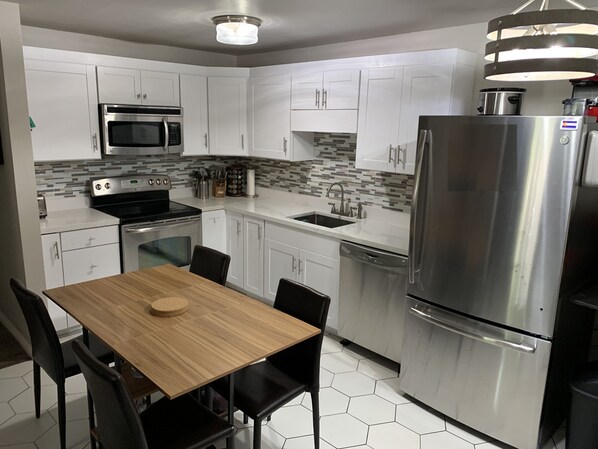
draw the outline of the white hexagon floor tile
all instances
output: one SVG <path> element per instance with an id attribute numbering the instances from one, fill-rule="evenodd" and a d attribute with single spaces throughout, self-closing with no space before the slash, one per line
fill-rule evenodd
<path id="1" fill-rule="evenodd" d="M 557 430 L 554 435 L 552 439 L 556 447 L 556 449 L 565 449 L 566 445 L 566 429 L 567 428 L 563 427 Z"/>
<path id="2" fill-rule="evenodd" d="M 370 395 L 351 398 L 348 410 L 348 413 L 369 425 L 385 423 L 394 421 L 395 415 L 395 405 L 385 400 L 378 396 L 372 394 Z"/>
<path id="3" fill-rule="evenodd" d="M 54 385 L 55 387 L 55 382 L 49 377 L 43 369 L 41 369 L 41 374 L 40 379 L 42 387 L 43 386 L 47 386 Z M 23 376 L 22 377 L 29 387 L 33 387 L 34 386 L 33 379 L 33 370 L 31 369 L 28 373 Z M 30 363 L 32 362 L 27 362 Z"/>
<path id="4" fill-rule="evenodd" d="M 25 443 L 23 444 L 12 445 L 6 446 L 2 446 L 1 445 L 2 449 L 40 449 L 34 444 L 36 443 Z"/>
<path id="5" fill-rule="evenodd" d="M 33 412 L 35 411 L 34 396 L 34 388 L 29 388 L 8 402 L 16 413 L 22 413 Z M 49 409 L 53 405 L 57 403 L 57 393 L 56 386 L 41 386 L 41 410 L 42 412 Z"/>
<path id="6" fill-rule="evenodd" d="M 298 396 L 284 405 L 285 407 L 289 406 L 293 406 L 300 405 L 302 402 L 306 393 L 303 393 Z"/>
<path id="7" fill-rule="evenodd" d="M 284 444 L 283 449 L 313 449 L 314 445 L 314 440 L 313 436 L 306 436 L 300 437 L 287 439 Z M 320 449 L 335 449 L 335 448 L 320 438 Z"/>
<path id="8" fill-rule="evenodd" d="M 24 443 L 29 443 L 33 442 L 55 425 L 55 422 L 48 412 L 41 414 L 40 418 L 36 420 L 34 412 L 15 415 L 0 426 L 0 440 L 3 445 L 14 445 Z"/>
<path id="9" fill-rule="evenodd" d="M 282 448 L 285 442 L 285 438 L 272 429 L 267 426 L 262 426 L 261 443 L 261 449 L 278 449 Z M 235 435 L 235 445 L 236 449 L 253 449 L 253 426 L 239 430 Z M 224 446 L 218 445 L 218 447 L 226 447 Z"/>
<path id="10" fill-rule="evenodd" d="M 396 422 L 421 435 L 445 430 L 445 422 L 443 417 L 422 404 L 410 403 L 408 404 L 397 405 L 396 410 Z"/>
<path id="11" fill-rule="evenodd" d="M 5 379 L 0 379 L 0 403 L 4 402 L 8 402 L 23 392 L 28 389 L 28 386 L 22 378 L 7 378 Z"/>
<path id="12" fill-rule="evenodd" d="M 367 439 L 368 431 L 368 426 L 355 418 L 347 414 L 334 415 L 322 417 L 320 421 L 320 426 L 321 438 L 338 449 L 365 444 Z"/>
<path id="13" fill-rule="evenodd" d="M 479 432 L 449 418 L 446 418 L 446 430 L 451 433 L 459 437 L 464 440 L 469 442 L 475 445 L 494 440 L 493 438 L 483 434 Z"/>
<path id="14" fill-rule="evenodd" d="M 331 386 L 334 376 L 334 374 L 327 370 L 321 367 L 320 372 L 320 387 L 322 388 Z"/>
<path id="15" fill-rule="evenodd" d="M 395 449 L 399 448 L 404 449 L 420 449 L 420 436 L 414 432 L 406 428 L 395 422 L 371 426 L 370 427 L 367 441 L 367 445 L 374 449 Z"/>
<path id="16" fill-rule="evenodd" d="M 493 442 L 482 443 L 474 446 L 477 449 L 514 449 L 513 447 L 497 441 L 493 441 Z M 549 448 L 552 449 L 551 445 Z"/>
<path id="17" fill-rule="evenodd" d="M 66 441 L 67 449 L 82 449 L 90 442 L 89 429 L 89 421 L 86 419 L 77 420 L 68 422 L 66 426 Z M 36 445 L 40 448 L 49 449 L 60 449 L 60 442 L 58 425 L 55 425 L 47 432 L 35 441 Z"/>
<path id="18" fill-rule="evenodd" d="M 378 358 L 373 360 L 367 359 L 360 360 L 357 371 L 367 375 L 377 380 L 394 378 L 398 377 L 398 365 L 395 363 L 383 358 Z"/>
<path id="19" fill-rule="evenodd" d="M 321 354 L 334 353 L 343 351 L 343 347 L 340 343 L 337 337 L 333 337 L 326 334 L 323 339 Z"/>
<path id="20" fill-rule="evenodd" d="M 65 384 L 65 390 L 67 394 L 79 394 L 87 392 L 87 385 L 84 378 L 82 374 L 78 374 L 78 375 L 67 378 Z"/>
<path id="21" fill-rule="evenodd" d="M 356 371 L 358 364 L 358 360 L 347 354 L 340 352 L 324 354 L 321 357 L 321 366 L 325 369 L 334 374 L 348 372 Z"/>
<path id="22" fill-rule="evenodd" d="M 349 404 L 349 397 L 333 388 L 322 388 L 319 393 L 320 405 L 320 416 L 324 416 L 329 415 L 343 413 L 347 412 L 347 408 Z M 306 394 L 302 402 L 302 405 L 311 411 L 312 407 L 311 394 Z"/>
<path id="23" fill-rule="evenodd" d="M 421 449 L 474 449 L 474 445 L 448 432 L 440 432 L 431 434 L 423 435 L 421 437 Z"/>
<path id="24" fill-rule="evenodd" d="M 289 438 L 309 435 L 313 434 L 312 413 L 304 407 L 300 405 L 299 406 L 283 407 L 274 413 L 271 420 L 267 425 L 285 438 Z"/>
<path id="25" fill-rule="evenodd" d="M 7 421 L 8 419 L 12 417 L 15 413 L 8 403 L 0 403 L 0 425 Z"/>
<path id="26" fill-rule="evenodd" d="M 72 395 L 66 395 L 66 417 L 67 421 L 75 420 L 88 419 L 88 411 L 87 394 L 74 394 Z M 58 422 L 58 404 L 56 403 L 48 409 L 53 418 Z"/>
<path id="27" fill-rule="evenodd" d="M 412 402 L 399 390 L 399 378 L 394 378 L 390 379 L 385 379 L 376 381 L 375 394 L 395 404 L 404 404 Z"/>
<path id="28" fill-rule="evenodd" d="M 369 377 L 361 373 L 355 372 L 351 372 L 347 373 L 336 374 L 332 383 L 332 387 L 338 390 L 346 395 L 351 397 L 372 394 L 375 389 L 375 381 Z"/>
<path id="29" fill-rule="evenodd" d="M 21 377 L 32 371 L 33 367 L 31 360 L 24 362 L 7 367 L 0 370 L 0 378 L 6 378 Z"/>

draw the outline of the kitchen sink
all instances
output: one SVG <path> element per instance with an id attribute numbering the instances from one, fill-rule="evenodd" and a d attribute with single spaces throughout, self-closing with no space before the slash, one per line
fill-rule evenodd
<path id="1" fill-rule="evenodd" d="M 334 228 L 354 223 L 354 221 L 344 219 L 337 216 L 329 215 L 324 214 L 316 212 L 312 212 L 296 216 L 290 217 L 295 220 L 329 228 Z"/>

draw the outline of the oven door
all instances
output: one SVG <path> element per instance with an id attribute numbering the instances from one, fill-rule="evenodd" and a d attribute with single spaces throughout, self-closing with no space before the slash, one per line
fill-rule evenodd
<path id="1" fill-rule="evenodd" d="M 179 267 L 189 267 L 191 260 L 194 246 L 201 243 L 201 216 L 161 221 L 140 223 L 121 226 L 121 236 L 123 271 L 128 272 L 166 264 L 172 264 Z"/>

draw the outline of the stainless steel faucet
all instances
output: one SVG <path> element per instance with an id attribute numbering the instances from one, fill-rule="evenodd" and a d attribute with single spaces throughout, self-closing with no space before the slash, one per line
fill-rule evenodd
<path id="1" fill-rule="evenodd" d="M 337 182 L 331 184 L 326 194 L 326 197 L 330 198 L 330 192 L 332 188 L 336 185 L 339 186 L 341 193 L 341 201 L 340 208 L 338 212 L 339 215 L 345 215 L 345 210 L 344 193 L 344 189 L 341 183 Z M 335 211 L 334 204 L 332 213 L 336 212 Z"/>

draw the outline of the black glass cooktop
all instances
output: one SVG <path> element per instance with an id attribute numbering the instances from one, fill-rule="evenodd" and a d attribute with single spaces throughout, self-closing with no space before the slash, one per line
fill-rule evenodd
<path id="1" fill-rule="evenodd" d="M 200 215 L 202 210 L 171 201 L 162 201 L 144 201 L 96 206 L 94 208 L 109 215 L 119 218 L 122 224 L 138 223 L 148 221 L 156 221 Z"/>

